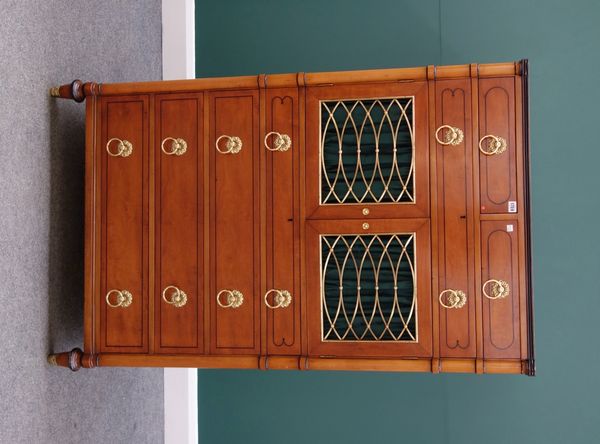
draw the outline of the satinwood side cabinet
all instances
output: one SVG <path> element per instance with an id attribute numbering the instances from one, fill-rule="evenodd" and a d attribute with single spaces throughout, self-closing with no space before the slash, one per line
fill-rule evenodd
<path id="1" fill-rule="evenodd" d="M 342 72 L 285 74 L 138 83 L 108 84 L 74 82 L 51 90 L 51 95 L 86 103 L 84 348 L 49 356 L 49 362 L 71 368 L 113 366 L 410 371 L 534 374 L 528 163 L 528 105 L 527 60 L 517 62 Z"/>

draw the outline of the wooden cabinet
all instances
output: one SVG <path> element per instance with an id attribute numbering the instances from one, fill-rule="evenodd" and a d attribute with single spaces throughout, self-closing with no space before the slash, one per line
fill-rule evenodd
<path id="1" fill-rule="evenodd" d="M 53 90 L 56 96 L 87 101 L 85 312 L 84 349 L 50 356 L 51 362 L 72 368 L 102 366 L 181 366 L 227 368 L 372 370 L 535 374 L 529 243 L 527 61 L 513 63 L 329 73 L 267 75 L 182 81 L 102 85 L 77 81 Z"/>

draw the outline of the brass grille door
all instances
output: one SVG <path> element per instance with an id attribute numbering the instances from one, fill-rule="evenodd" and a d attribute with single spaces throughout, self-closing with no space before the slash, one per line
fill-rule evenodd
<path id="1" fill-rule="evenodd" d="M 426 85 L 422 81 L 408 84 L 391 84 L 320 87 L 309 88 L 307 94 L 307 217 L 312 218 L 361 218 L 364 207 L 372 212 L 372 217 L 377 218 L 425 216 L 429 215 L 427 114 Z"/>
<path id="2" fill-rule="evenodd" d="M 309 221 L 307 232 L 307 283 L 309 342 L 310 355 L 357 356 L 431 356 L 429 234 L 429 222 L 425 219 L 409 219 L 401 221 L 373 219 L 368 222 L 348 220 L 342 221 Z"/>

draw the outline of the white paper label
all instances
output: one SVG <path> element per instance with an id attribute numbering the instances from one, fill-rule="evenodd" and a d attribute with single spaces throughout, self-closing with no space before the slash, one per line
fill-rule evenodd
<path id="1" fill-rule="evenodd" d="M 509 232 L 513 232 L 514 229 L 512 224 L 508 224 L 506 227 L 506 231 Z"/>
<path id="2" fill-rule="evenodd" d="M 515 201 L 509 201 L 508 204 L 508 212 L 511 213 L 516 213 L 517 211 L 517 202 Z"/>

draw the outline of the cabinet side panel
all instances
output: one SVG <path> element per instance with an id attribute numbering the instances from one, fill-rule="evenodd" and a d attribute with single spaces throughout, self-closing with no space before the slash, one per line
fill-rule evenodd
<path id="1" fill-rule="evenodd" d="M 259 213 L 256 197 L 258 178 L 258 167 L 256 153 L 258 95 L 254 90 L 235 93 L 215 93 L 212 100 L 210 149 L 212 162 L 212 190 L 213 238 L 212 258 L 214 262 L 214 277 L 211 296 L 212 328 L 211 348 L 214 353 L 245 354 L 258 352 L 260 323 L 258 319 L 257 288 L 259 265 L 255 257 L 258 245 L 256 219 Z M 235 290 L 243 295 L 242 305 L 225 308 L 217 303 L 217 295 L 221 292 L 220 301 L 222 305 L 238 305 L 229 297 Z M 242 145 L 238 153 L 228 142 L 236 136 Z M 223 151 L 234 150 L 228 153 L 219 153 L 216 148 L 216 143 L 219 138 L 219 148 Z"/>
<path id="2" fill-rule="evenodd" d="M 266 132 L 275 132 L 290 137 L 291 145 L 286 151 L 266 151 L 267 177 L 266 195 L 267 199 L 267 289 L 276 289 L 289 291 L 292 296 L 290 306 L 271 309 L 267 308 L 267 346 L 268 354 L 300 354 L 300 320 L 299 257 L 298 226 L 299 222 L 298 207 L 299 146 L 298 123 L 298 88 L 281 89 L 267 90 L 267 117 Z M 267 138 L 267 143 L 273 150 L 278 135 L 274 134 Z M 272 291 L 267 300 L 272 305 L 276 305 L 275 299 L 276 293 Z"/>
<path id="3" fill-rule="evenodd" d="M 519 271 L 518 250 L 518 239 L 519 227 L 517 220 L 503 220 L 499 221 L 481 221 L 482 289 L 484 358 L 488 359 L 503 358 L 520 359 Z"/>
<path id="4" fill-rule="evenodd" d="M 105 351 L 147 351 L 147 318 L 148 306 L 147 283 L 147 234 L 148 225 L 147 174 L 148 156 L 147 135 L 148 101 L 146 95 L 106 99 L 103 104 L 103 130 L 100 153 L 102 161 L 102 253 L 101 314 L 101 349 Z M 109 148 L 113 154 L 124 148 L 118 142 L 131 142 L 131 154 L 111 156 L 105 148 L 110 140 Z M 131 294 L 131 304 L 112 307 L 107 302 L 116 305 L 119 301 L 119 292 L 124 290 Z M 113 290 L 117 290 L 112 292 L 107 301 L 104 295 Z"/>
<path id="5" fill-rule="evenodd" d="M 517 212 L 522 203 L 517 201 L 516 172 L 515 110 L 514 77 L 504 77 L 502 78 L 479 79 L 479 138 L 481 147 L 485 151 L 494 150 L 492 135 L 502 138 L 506 143 L 506 148 L 502 149 L 496 154 L 487 155 L 479 151 L 480 194 L 481 214 Z"/>
<path id="6" fill-rule="evenodd" d="M 468 79 L 436 81 L 436 128 L 446 124 L 461 129 L 466 136 L 458 145 L 446 145 L 436 144 L 438 199 L 438 231 L 439 291 L 450 290 L 463 291 L 466 296 L 466 304 L 460 308 L 445 308 L 436 300 L 440 323 L 440 356 L 445 357 L 474 357 L 476 349 L 475 322 L 475 294 L 473 286 L 473 230 L 471 140 L 471 102 L 470 83 Z"/>
<path id="7" fill-rule="evenodd" d="M 201 205 L 198 183 L 201 179 L 202 164 L 199 160 L 199 145 L 201 138 L 199 129 L 202 107 L 202 95 L 174 95 L 156 97 L 156 132 L 155 146 L 157 185 L 157 203 L 156 208 L 157 228 L 157 278 L 155 299 L 157 328 L 158 326 L 156 349 L 165 352 L 197 352 L 202 345 L 199 329 L 199 320 L 202 304 L 202 285 L 199 281 L 198 268 L 202 266 L 201 245 L 202 230 Z M 182 139 L 187 145 L 183 154 L 166 154 L 182 146 L 174 143 L 173 139 Z M 186 294 L 186 303 L 180 307 L 175 304 L 177 296 L 181 297 L 178 289 Z"/>
<path id="8" fill-rule="evenodd" d="M 85 275 L 84 290 L 84 352 L 89 353 L 94 353 L 97 346 L 96 341 L 96 330 L 100 320 L 96 318 L 96 308 L 95 299 L 98 275 L 96 271 L 98 264 L 96 255 L 98 250 L 97 244 L 99 223 L 97 207 L 97 196 L 99 196 L 97 171 L 98 167 L 97 142 L 101 135 L 98 129 L 100 121 L 100 114 L 99 102 L 96 96 L 90 96 L 86 101 L 86 143 L 85 166 L 85 210 L 84 271 Z"/>

